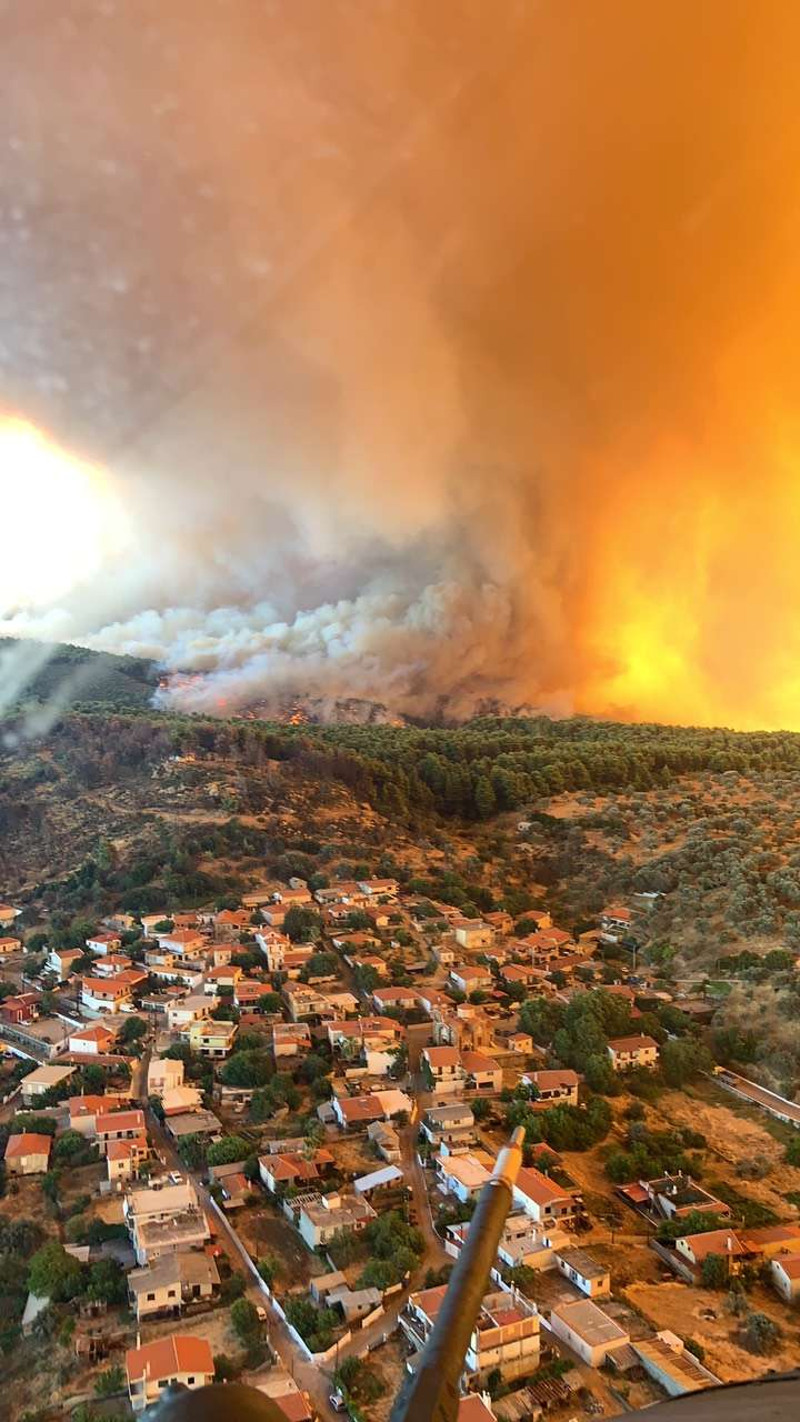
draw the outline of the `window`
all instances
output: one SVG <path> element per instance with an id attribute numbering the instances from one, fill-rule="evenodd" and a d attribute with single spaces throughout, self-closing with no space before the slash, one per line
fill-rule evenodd
<path id="1" fill-rule="evenodd" d="M 155 1293 L 148 1293 L 146 1297 L 148 1302 L 149 1301 L 154 1301 L 155 1299 Z"/>
<path id="2" fill-rule="evenodd" d="M 195 1381 L 195 1377 L 190 1375 L 187 1379 L 187 1385 L 190 1386 L 194 1385 Z"/>

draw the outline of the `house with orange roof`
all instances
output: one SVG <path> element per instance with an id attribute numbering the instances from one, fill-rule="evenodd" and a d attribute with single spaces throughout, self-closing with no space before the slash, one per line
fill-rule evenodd
<path id="1" fill-rule="evenodd" d="M 69 1051 L 78 1054 L 99 1056 L 112 1052 L 116 1038 L 115 1032 L 110 1030 L 101 1023 L 97 1023 L 71 1032 L 68 1041 Z"/>
<path id="2" fill-rule="evenodd" d="M 116 932 L 102 930 L 96 932 L 85 940 L 86 949 L 99 956 L 103 956 L 120 948 L 122 943 L 121 936 Z"/>
<path id="3" fill-rule="evenodd" d="M 609 1040 L 607 1048 L 613 1070 L 618 1072 L 641 1068 L 653 1069 L 657 1066 L 659 1054 L 658 1043 L 646 1033 Z"/>
<path id="4" fill-rule="evenodd" d="M 148 1157 L 148 1142 L 144 1134 L 127 1139 L 112 1140 L 108 1143 L 105 1154 L 109 1181 L 113 1184 L 119 1184 L 130 1181 L 138 1177 L 140 1163 Z"/>
<path id="5" fill-rule="evenodd" d="M 573 1220 L 579 1212 L 581 1205 L 579 1192 L 564 1189 L 540 1171 L 531 1167 L 522 1167 L 519 1172 L 513 1190 L 513 1203 L 537 1223 L 567 1223 Z"/>
<path id="6" fill-rule="evenodd" d="M 192 1390 L 209 1385 L 213 1382 L 215 1367 L 211 1347 L 207 1339 L 185 1334 L 174 1334 L 127 1351 L 125 1361 L 129 1398 L 133 1413 L 139 1413 L 158 1400 L 168 1386 L 173 1385 Z"/>
<path id="7" fill-rule="evenodd" d="M 146 1129 L 144 1113 L 141 1109 L 129 1109 L 97 1114 L 95 1120 L 95 1135 L 101 1155 L 105 1155 L 110 1144 L 119 1141 L 130 1141 L 144 1137 L 146 1140 Z"/>
<path id="8" fill-rule="evenodd" d="M 335 1163 L 333 1155 L 326 1149 L 318 1148 L 310 1158 L 297 1152 L 277 1153 L 259 1157 L 259 1174 L 263 1184 L 272 1194 L 276 1194 L 279 1189 L 300 1184 L 304 1186 L 311 1182 L 316 1182 L 324 1172 L 331 1169 Z"/>
<path id="9" fill-rule="evenodd" d="M 9 1136 L 5 1150 L 4 1159 L 7 1172 L 11 1175 L 29 1175 L 47 1172 L 52 1139 L 49 1135 L 31 1132 L 24 1132 Z"/>

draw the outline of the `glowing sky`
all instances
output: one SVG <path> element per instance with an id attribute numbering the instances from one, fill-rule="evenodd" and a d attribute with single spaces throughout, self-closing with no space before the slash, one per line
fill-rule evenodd
<path id="1" fill-rule="evenodd" d="M 192 685 L 193 705 L 265 697 L 288 688 L 378 696 L 404 709 L 469 708 L 488 695 L 563 711 L 800 729 L 800 516 L 797 331 L 800 327 L 800 7 L 792 0 L 573 0 L 568 6 L 512 0 L 273 0 L 137 0 L 137 6 L 73 0 L 54 22 L 50 0 L 27 0 L 22 22 L 0 5 L 0 105 L 8 144 L 0 170 L 0 377 L 8 416 L 32 422 L 76 464 L 37 463 L 38 476 L 55 478 L 52 499 L 28 481 L 13 425 L 0 438 L 0 514 L 18 530 L 0 579 L 4 629 L 144 652 L 208 679 Z M 78 472 L 87 464 L 110 470 L 108 486 Z"/>

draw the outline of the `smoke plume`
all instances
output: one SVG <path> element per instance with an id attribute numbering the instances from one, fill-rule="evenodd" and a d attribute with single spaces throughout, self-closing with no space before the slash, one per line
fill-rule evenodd
<path id="1" fill-rule="evenodd" d="M 488 697 L 545 709 L 755 726 L 800 726 L 800 595 L 796 324 L 800 276 L 797 74 L 800 10 L 790 3 L 674 0 L 576 0 L 572 5 L 395 0 L 139 0 L 136 7 L 86 0 L 56 26 L 45 0 L 29 0 L 26 23 L 0 17 L 0 71 L 9 153 L 1 173 L 0 364 L 7 405 L 69 450 L 104 466 L 126 519 L 58 600 L 6 595 L 0 631 L 152 656 L 166 667 L 169 705 L 224 711 L 297 693 L 376 698 L 403 712 L 468 711 Z M 8 528 L 36 550 L 35 519 Z M 15 469 L 0 469 L 12 511 Z"/>

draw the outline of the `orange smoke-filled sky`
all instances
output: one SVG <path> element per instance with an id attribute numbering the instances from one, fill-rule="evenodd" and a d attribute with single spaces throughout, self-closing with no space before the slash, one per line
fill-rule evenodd
<path id="1" fill-rule="evenodd" d="M 28 0 L 25 23 L 0 17 L 0 104 L 10 143 L 0 176 L 0 373 L 6 406 L 70 451 L 107 467 L 130 526 L 76 570 L 73 591 L 33 600 L 28 576 L 3 593 L 0 628 L 26 636 L 62 636 L 157 657 L 169 670 L 204 673 L 175 699 L 201 707 L 265 699 L 289 689 L 378 697 L 404 710 L 471 709 L 483 699 L 630 718 L 800 729 L 800 515 L 797 330 L 800 326 L 800 7 L 792 0 L 574 0 L 569 4 L 479 0 L 228 0 L 138 0 L 136 11 L 85 0 L 55 23 L 49 0 Z M 37 528 L 10 492 L 20 477 L 0 440 L 6 518 L 35 556 Z"/>

